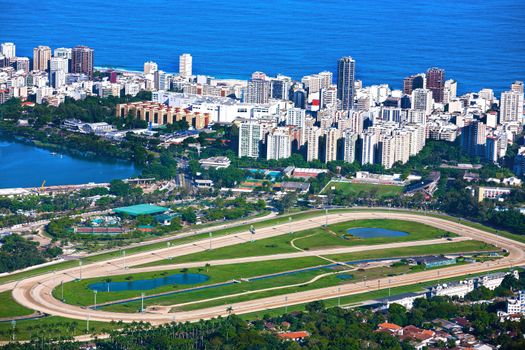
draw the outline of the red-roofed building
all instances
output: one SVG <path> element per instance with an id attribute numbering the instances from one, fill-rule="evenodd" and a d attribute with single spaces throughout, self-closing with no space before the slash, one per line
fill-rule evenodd
<path id="1" fill-rule="evenodd" d="M 378 325 L 378 331 L 383 332 L 385 332 L 396 335 L 402 335 L 403 329 L 402 327 L 398 325 L 393 323 L 386 322 Z"/>
<path id="2" fill-rule="evenodd" d="M 283 340 L 290 340 L 299 342 L 305 339 L 305 338 L 309 337 L 309 333 L 306 331 L 295 331 L 297 332 L 292 332 L 280 333 L 279 332 L 278 337 Z"/>

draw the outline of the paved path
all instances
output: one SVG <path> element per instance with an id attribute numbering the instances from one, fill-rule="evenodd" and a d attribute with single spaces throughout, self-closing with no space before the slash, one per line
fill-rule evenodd
<path id="1" fill-rule="evenodd" d="M 232 303 L 233 312 L 240 314 L 334 297 L 361 293 L 387 286 L 394 287 L 446 278 L 462 276 L 469 274 L 480 273 L 513 266 L 525 264 L 525 244 L 457 223 L 438 218 L 413 214 L 377 211 L 379 212 L 352 212 L 327 215 L 329 224 L 358 219 L 396 219 L 417 222 L 433 226 L 466 237 L 482 241 L 507 250 L 510 254 L 497 262 L 475 263 L 373 280 L 363 283 L 350 283 L 334 287 L 330 287 L 236 303 Z M 80 271 L 78 267 L 54 274 L 50 273 L 21 281 L 13 290 L 15 300 L 26 307 L 49 314 L 65 317 L 84 320 L 89 316 L 92 321 L 121 321 L 125 322 L 144 321 L 156 324 L 171 322 L 174 318 L 178 321 L 195 321 L 229 314 L 224 306 L 211 307 L 203 309 L 165 314 L 153 314 L 149 313 L 135 314 L 111 312 L 99 310 L 88 310 L 82 307 L 65 304 L 51 296 L 51 291 L 63 281 L 68 282 L 79 276 Z M 206 239 L 192 243 L 133 255 L 126 258 L 119 258 L 82 267 L 83 278 L 100 277 L 112 274 L 133 272 L 124 268 L 164 259 L 168 256 L 180 256 L 202 251 L 208 248 L 210 241 Z M 233 245 L 251 240 L 249 231 L 234 235 L 230 235 L 214 238 L 211 245 L 215 248 Z M 257 229 L 256 240 L 288 233 L 288 222 L 270 227 Z M 303 230 L 324 225 L 324 217 L 295 221 L 294 226 Z"/>

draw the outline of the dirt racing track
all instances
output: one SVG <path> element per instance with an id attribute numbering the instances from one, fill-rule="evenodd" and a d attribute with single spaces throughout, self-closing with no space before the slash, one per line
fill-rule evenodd
<path id="1" fill-rule="evenodd" d="M 324 299 L 357 294 L 388 287 L 396 287 L 446 278 L 457 277 L 491 271 L 509 267 L 525 265 L 525 244 L 455 222 L 430 216 L 397 212 L 377 211 L 358 211 L 345 213 L 329 214 L 327 218 L 328 224 L 361 219 L 396 219 L 417 222 L 458 234 L 461 239 L 475 239 L 507 250 L 509 255 L 495 262 L 474 263 L 378 279 L 345 284 L 339 286 L 323 288 L 235 303 L 230 305 L 234 313 L 240 314 L 303 303 Z M 171 313 L 122 313 L 88 309 L 64 303 L 52 296 L 52 290 L 63 282 L 69 282 L 79 277 L 81 268 L 82 278 L 100 277 L 138 272 L 165 270 L 167 266 L 154 266 L 146 268 L 132 268 L 134 266 L 203 251 L 209 248 L 210 239 L 204 240 L 137 254 L 74 268 L 54 273 L 49 273 L 26 279 L 17 283 L 12 292 L 16 301 L 24 306 L 47 314 L 82 320 L 89 319 L 95 321 L 121 321 L 126 322 L 143 321 L 158 324 L 175 321 L 196 321 L 230 313 L 224 305 L 196 310 Z M 220 236 L 212 239 L 212 248 L 216 248 L 234 245 L 250 240 L 250 232 Z M 259 228 L 254 236 L 257 240 L 289 233 L 289 223 Z M 359 251 L 417 245 L 421 245 L 425 242 L 404 242 L 396 243 L 345 248 L 349 251 Z M 294 228 L 304 230 L 325 225 L 325 216 L 311 219 L 293 221 Z M 293 257 L 313 255 L 316 251 L 288 253 Z M 244 258 L 243 262 L 262 261 L 263 257 Z M 236 263 L 239 259 L 221 260 L 221 264 Z M 279 259 L 284 259 L 286 254 L 279 254 Z M 277 259 L 271 256 L 265 260 Z"/>

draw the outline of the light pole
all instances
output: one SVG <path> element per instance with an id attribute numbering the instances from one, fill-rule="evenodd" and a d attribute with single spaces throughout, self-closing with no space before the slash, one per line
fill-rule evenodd
<path id="1" fill-rule="evenodd" d="M 391 295 L 391 279 L 389 279 L 389 289 L 388 287 L 389 298 Z"/>
<path id="2" fill-rule="evenodd" d="M 341 289 L 342 288 L 338 287 L 338 307 L 342 306 L 341 305 L 341 298 L 340 293 Z"/>
<path id="3" fill-rule="evenodd" d="M 62 279 L 61 284 L 61 299 L 63 303 L 64 300 L 64 282 Z"/>
<path id="4" fill-rule="evenodd" d="M 81 282 L 82 278 L 82 260 L 79 260 L 79 279 Z"/>
<path id="5" fill-rule="evenodd" d="M 328 209 L 325 208 L 325 223 L 324 227 L 327 228 L 328 224 Z"/>
<path id="6" fill-rule="evenodd" d="M 287 302 L 288 300 L 288 296 L 285 296 L 285 314 L 289 313 L 288 312 L 288 306 Z"/>
<path id="7" fill-rule="evenodd" d="M 209 232 L 209 250 L 212 250 L 212 232 Z"/>
<path id="8" fill-rule="evenodd" d="M 126 255 L 126 251 L 124 250 L 122 251 L 123 257 L 123 261 L 124 269 L 127 270 L 126 261 L 125 259 Z"/>
<path id="9" fill-rule="evenodd" d="M 291 225 L 292 219 L 290 216 L 288 220 L 289 224 L 289 234 L 292 234 Z"/>
<path id="10" fill-rule="evenodd" d="M 141 313 L 145 312 L 144 311 L 144 293 L 141 293 Z"/>
<path id="11" fill-rule="evenodd" d="M 15 332 L 16 324 L 16 320 L 12 320 L 11 322 L 12 328 L 12 341 L 15 341 Z"/>
<path id="12" fill-rule="evenodd" d="M 87 332 L 89 332 L 89 328 L 90 314 L 87 315 L 86 331 Z"/>
<path id="13" fill-rule="evenodd" d="M 96 289 L 92 292 L 94 292 L 94 309 L 96 309 L 97 305 L 97 295 L 98 291 Z"/>

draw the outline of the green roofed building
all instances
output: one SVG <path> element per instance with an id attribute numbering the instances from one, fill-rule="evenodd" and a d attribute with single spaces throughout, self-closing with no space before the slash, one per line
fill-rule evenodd
<path id="1" fill-rule="evenodd" d="M 161 214 L 169 210 L 169 208 L 148 204 L 139 204 L 137 205 L 129 206 L 125 207 L 121 207 L 113 209 L 113 212 L 119 214 L 126 214 L 130 216 L 149 215 L 154 215 Z"/>

